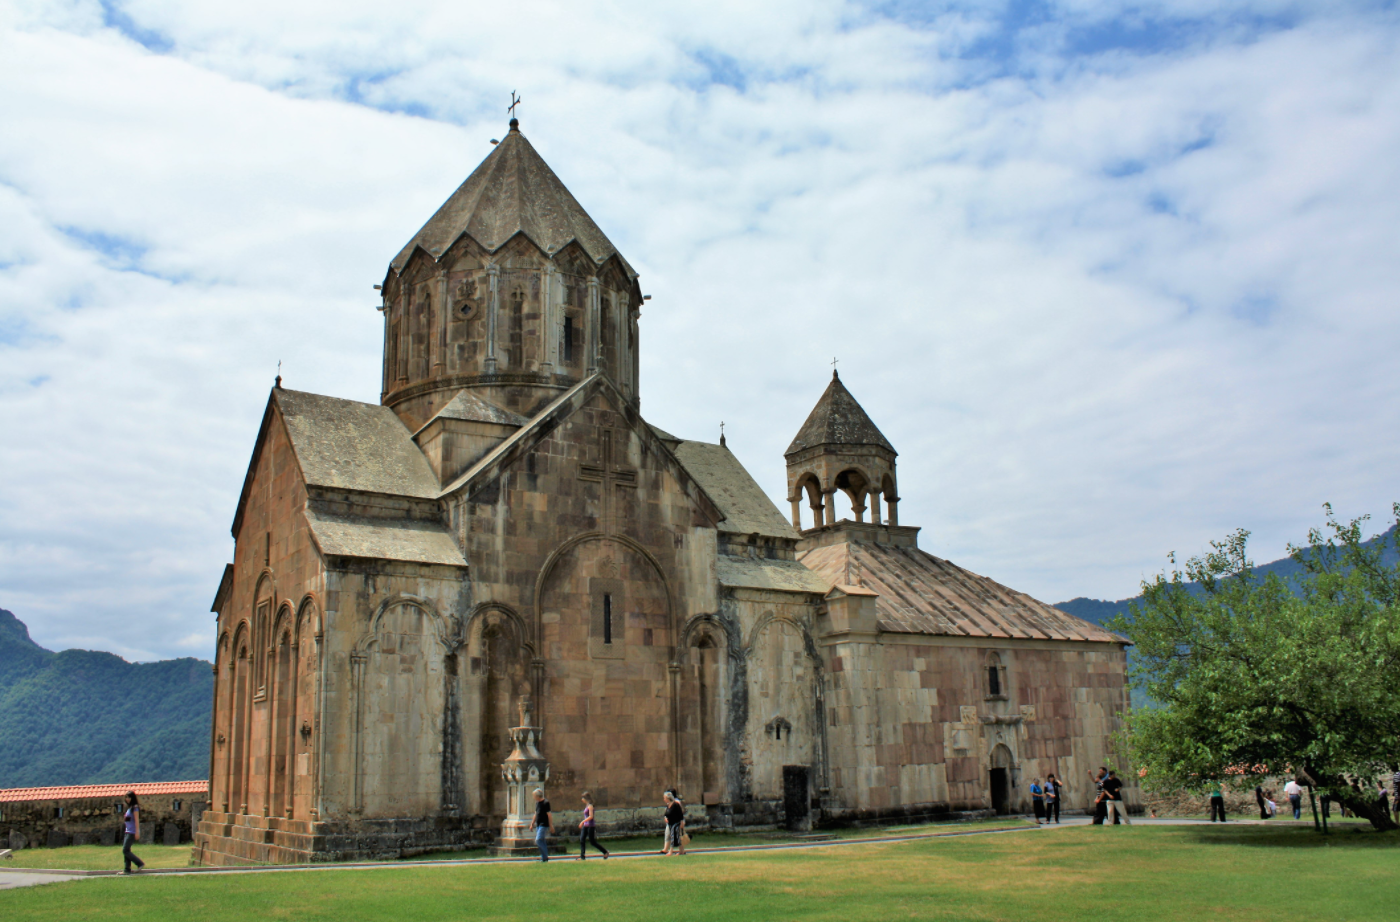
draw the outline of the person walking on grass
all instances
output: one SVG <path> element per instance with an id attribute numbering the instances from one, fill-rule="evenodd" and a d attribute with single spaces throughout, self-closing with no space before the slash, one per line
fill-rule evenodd
<path id="1" fill-rule="evenodd" d="M 1109 770 L 1107 779 L 1103 782 L 1103 789 L 1106 796 L 1107 817 L 1112 817 L 1113 824 L 1118 824 L 1120 819 L 1123 824 L 1132 825 L 1126 809 L 1126 805 L 1122 797 L 1123 782 L 1118 778 L 1115 770 Z"/>
<path id="2" fill-rule="evenodd" d="M 140 828 L 140 808 L 137 796 L 133 789 L 125 794 L 126 809 L 123 815 L 123 845 L 122 852 L 126 874 L 132 873 L 132 864 L 136 865 L 138 871 L 144 869 L 144 862 L 131 851 L 132 845 L 139 840 Z"/>
<path id="3" fill-rule="evenodd" d="M 1269 817 L 1265 795 L 1261 785 L 1256 785 L 1255 793 L 1256 801 L 1260 814 L 1261 820 L 1267 820 Z"/>
<path id="4" fill-rule="evenodd" d="M 595 810 L 591 793 L 585 791 L 581 796 L 584 806 L 583 817 L 579 825 L 580 860 L 585 860 L 587 842 L 591 840 L 595 848 L 602 853 L 605 861 L 609 856 L 609 852 L 599 842 L 596 835 L 596 823 Z"/>
<path id="5" fill-rule="evenodd" d="M 549 848 L 547 837 L 554 833 L 550 803 L 545 797 L 543 789 L 536 788 L 533 793 L 535 804 L 535 812 L 530 825 L 542 862 L 549 862 Z"/>
<path id="6" fill-rule="evenodd" d="M 1287 797 L 1293 812 L 1293 818 L 1298 821 L 1301 817 L 1301 797 L 1304 789 L 1297 783 L 1296 779 L 1290 779 L 1285 786 L 1284 792 Z"/>
<path id="7" fill-rule="evenodd" d="M 663 800 L 665 804 L 666 836 L 666 846 L 662 854 L 673 855 L 685 855 L 684 838 L 684 809 L 679 799 L 668 791 L 663 794 Z"/>
<path id="8" fill-rule="evenodd" d="M 1044 790 L 1041 786 L 1039 776 L 1033 779 L 1029 789 L 1031 794 L 1034 817 L 1037 825 L 1041 825 L 1046 816 L 1044 794 Z"/>
<path id="9" fill-rule="evenodd" d="M 1061 793 L 1061 786 L 1054 774 L 1048 774 L 1045 786 L 1045 804 L 1047 825 L 1051 820 L 1052 816 L 1055 824 L 1059 824 Z"/>
<path id="10" fill-rule="evenodd" d="M 1210 822 L 1217 822 L 1226 822 L 1226 811 L 1222 784 L 1218 780 L 1211 783 L 1209 800 Z M 1261 799 L 1261 813 L 1263 809 L 1261 792 L 1256 795 Z"/>

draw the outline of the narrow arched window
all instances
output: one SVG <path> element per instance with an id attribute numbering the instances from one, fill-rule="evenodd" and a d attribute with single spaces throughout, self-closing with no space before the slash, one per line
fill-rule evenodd
<path id="1" fill-rule="evenodd" d="M 612 625 L 611 594 L 603 594 L 603 626 L 604 644 L 612 645 Z"/>

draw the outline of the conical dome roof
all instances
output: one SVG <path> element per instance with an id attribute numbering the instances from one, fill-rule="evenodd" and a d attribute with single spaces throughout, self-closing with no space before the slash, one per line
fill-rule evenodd
<path id="1" fill-rule="evenodd" d="M 391 262 L 394 272 L 401 272 L 418 246 L 437 259 L 465 233 L 489 251 L 498 249 L 518 233 L 525 233 L 542 251 L 556 253 L 573 240 L 598 264 L 616 254 L 630 278 L 636 278 L 636 273 L 518 129 L 518 122 L 512 119 L 509 133 Z"/>
<path id="2" fill-rule="evenodd" d="M 842 383 L 834 371 L 832 381 L 810 414 L 797 435 L 786 451 L 785 456 L 816 446 L 825 444 L 874 445 L 895 453 L 893 447 Z"/>

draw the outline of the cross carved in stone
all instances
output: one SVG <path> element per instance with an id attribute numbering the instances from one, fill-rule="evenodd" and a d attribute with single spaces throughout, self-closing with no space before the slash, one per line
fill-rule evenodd
<path id="1" fill-rule="evenodd" d="M 584 463 L 580 465 L 579 479 L 586 481 L 602 483 L 601 494 L 600 527 L 605 533 L 612 533 L 615 527 L 614 508 L 616 487 L 637 488 L 637 470 L 614 462 L 615 431 L 604 427 L 600 431 L 599 464 Z"/>

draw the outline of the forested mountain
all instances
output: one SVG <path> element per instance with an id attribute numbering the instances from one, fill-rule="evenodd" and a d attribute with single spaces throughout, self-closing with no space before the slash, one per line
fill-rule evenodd
<path id="1" fill-rule="evenodd" d="M 1055 603 L 1055 607 L 1076 617 L 1098 624 L 1103 624 L 1115 614 L 1128 614 L 1130 603 L 1141 603 L 1142 598 L 1140 594 L 1132 598 L 1115 601 L 1107 601 L 1082 597 L 1059 603 Z M 1275 561 L 1254 567 L 1254 572 L 1261 577 L 1267 574 L 1273 574 L 1290 583 L 1303 572 L 1303 566 L 1289 556 Z M 1395 525 L 1388 531 L 1365 542 L 1366 546 L 1372 546 L 1395 532 Z M 1398 558 L 1393 546 L 1387 549 L 1383 558 L 1387 563 L 1394 564 Z M 1187 588 L 1199 592 L 1201 586 L 1197 583 L 1189 583 Z"/>
<path id="2" fill-rule="evenodd" d="M 203 779 L 208 776 L 208 753 L 213 681 L 211 663 L 193 658 L 134 664 L 107 652 L 75 650 L 54 653 L 32 642 L 25 625 L 10 612 L 0 608 L 0 788 Z"/>

